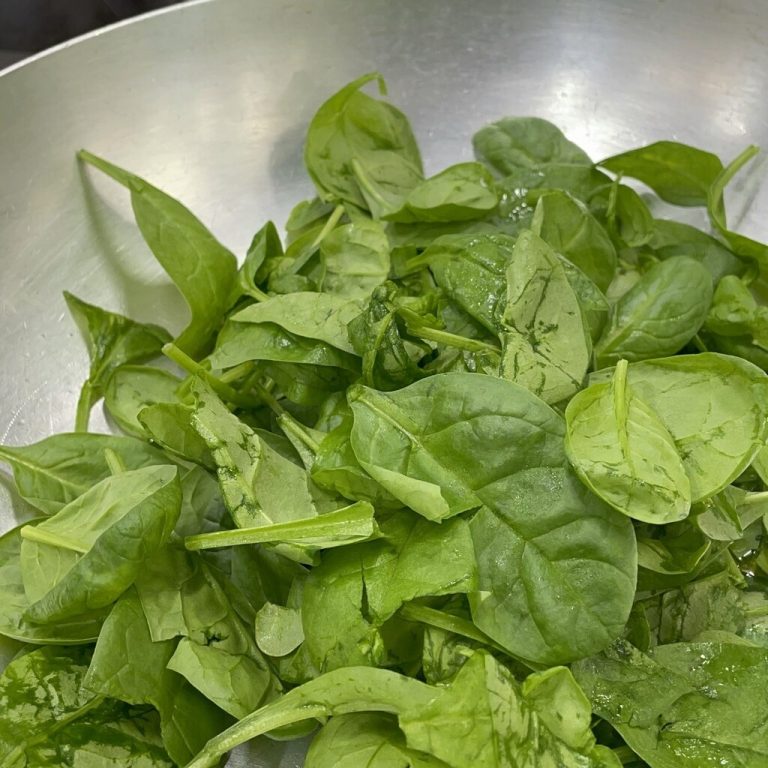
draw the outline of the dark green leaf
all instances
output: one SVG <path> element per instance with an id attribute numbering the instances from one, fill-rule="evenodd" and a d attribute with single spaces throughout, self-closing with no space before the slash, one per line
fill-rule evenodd
<path id="1" fill-rule="evenodd" d="M 681 143 L 670 141 L 660 141 L 650 145 L 606 158 L 597 164 L 611 171 L 640 180 L 656 192 L 662 199 L 675 205 L 690 206 L 702 206 L 707 204 L 707 196 L 710 187 L 722 170 L 722 163 L 716 155 Z"/>

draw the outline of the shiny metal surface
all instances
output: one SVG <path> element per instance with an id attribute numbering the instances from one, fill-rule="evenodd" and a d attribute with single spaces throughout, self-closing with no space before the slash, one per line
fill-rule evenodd
<path id="1" fill-rule="evenodd" d="M 313 192 L 302 166 L 302 145 L 306 124 L 320 102 L 344 83 L 374 68 L 386 75 L 392 100 L 410 116 L 429 171 L 471 156 L 470 135 L 484 123 L 507 114 L 537 115 L 554 121 L 595 158 L 660 138 L 674 138 L 714 150 L 727 161 L 750 142 L 768 146 L 768 5 L 750 0 L 550 0 L 512 1 L 406 0 L 216 0 L 185 5 L 89 36 L 0 74 L 0 442 L 28 443 L 73 425 L 77 390 L 88 369 L 84 347 L 66 313 L 61 293 L 64 288 L 114 310 L 180 330 L 185 309 L 132 226 L 127 196 L 111 184 L 81 171 L 73 155 L 82 145 L 144 176 L 187 203 L 234 252 L 242 255 L 252 234 L 268 217 L 282 223 L 292 204 Z M 753 236 L 768 238 L 768 193 L 763 166 L 750 175 L 731 204 L 731 221 Z M 25 515 L 23 506 L 0 475 L 0 531 Z M 242 765 L 298 765 L 299 757 L 279 758 L 280 748 L 263 757 L 242 758 Z M 94 428 L 105 424 L 94 414 Z"/>

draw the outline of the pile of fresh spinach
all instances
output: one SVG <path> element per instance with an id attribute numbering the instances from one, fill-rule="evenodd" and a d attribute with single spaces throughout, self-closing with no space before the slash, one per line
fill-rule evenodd
<path id="1" fill-rule="evenodd" d="M 88 345 L 91 365 L 77 409 L 76 430 L 21 447 L 0 447 L 21 495 L 40 516 L 0 537 L 0 633 L 24 644 L 0 678 L 0 766 L 97 765 L 129 768 L 215 766 L 231 748 L 262 734 L 285 739 L 313 733 L 307 768 L 602 768 L 768 766 L 768 375 L 768 247 L 728 229 L 723 190 L 754 149 L 725 166 L 711 153 L 665 140 L 595 163 L 554 126 L 536 118 L 504 118 L 473 137 L 478 162 L 462 162 L 427 178 L 405 115 L 362 90 L 377 74 L 350 83 L 322 105 L 309 126 L 304 159 L 318 196 L 293 208 L 282 240 L 270 221 L 256 234 L 241 265 L 188 209 L 146 181 L 83 150 L 79 158 L 127 188 L 143 238 L 189 305 L 190 321 L 177 337 L 64 294 Z M 624 182 L 636 179 L 672 205 L 706 207 L 715 234 L 655 216 L 652 195 Z M 99 398 L 123 437 L 88 432 L 89 411 Z M 163 354 L 176 365 L 146 365 Z"/>

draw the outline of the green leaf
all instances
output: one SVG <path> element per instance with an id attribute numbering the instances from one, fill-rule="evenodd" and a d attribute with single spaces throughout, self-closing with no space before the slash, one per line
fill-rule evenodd
<path id="1" fill-rule="evenodd" d="M 129 365 L 122 365 L 113 372 L 108 381 L 105 392 L 105 406 L 110 416 L 124 432 L 142 437 L 146 436 L 146 432 L 139 419 L 139 413 L 147 406 L 159 403 L 172 403 L 177 400 L 176 392 L 181 382 L 179 378 L 164 370 L 147 366 Z"/>
<path id="2" fill-rule="evenodd" d="M 159 711 L 163 745 L 176 765 L 183 765 L 211 738 L 233 722 L 226 714 L 200 694 L 179 675 L 166 668 L 177 644 L 173 641 L 152 642 L 139 601 L 132 589 L 115 604 L 105 624 L 93 653 L 93 658 L 83 681 L 81 690 L 108 697 L 134 705 L 150 704 Z"/>
<path id="3" fill-rule="evenodd" d="M 695 503 L 719 492 L 739 476 L 749 465 L 764 442 L 768 407 L 766 400 L 767 377 L 763 371 L 741 359 L 712 353 L 702 353 L 634 363 L 628 369 L 628 384 L 637 397 L 649 405 L 657 414 L 673 438 L 686 470 L 691 486 L 691 501 Z M 594 376 L 595 381 L 607 378 L 606 372 Z"/>
<path id="4" fill-rule="evenodd" d="M 660 259 L 665 259 L 676 256 L 687 256 L 698 261 L 710 271 L 715 286 L 725 275 L 741 275 L 745 269 L 745 264 L 722 243 L 699 229 L 683 223 L 667 220 L 655 220 L 653 236 L 649 244 Z"/>
<path id="5" fill-rule="evenodd" d="M 596 219 L 592 216 L 584 205 L 566 193 L 559 191 L 542 194 L 538 200 L 531 225 L 532 229 L 556 251 L 567 258 L 586 274 L 601 290 L 605 291 L 613 278 L 617 262 L 616 251 L 608 235 Z"/>
<path id="6" fill-rule="evenodd" d="M 502 335 L 504 346 L 501 365 L 501 375 L 525 387 L 548 403 L 555 403 L 570 397 L 578 391 L 585 377 L 590 357 L 590 340 L 582 319 L 582 310 L 558 257 L 546 243 L 530 231 L 523 230 L 513 249 L 512 260 L 507 269 L 507 295 L 502 317 L 507 330 Z"/>
<path id="7" fill-rule="evenodd" d="M 305 762 L 305 768 L 359 768 L 364 765 L 368 768 L 446 768 L 446 764 L 430 756 L 408 749 L 405 744 L 405 737 L 399 729 L 396 720 L 390 716 L 376 713 L 362 713 L 335 716 L 319 731 L 312 741 Z"/>
<path id="8" fill-rule="evenodd" d="M 635 544 L 631 525 L 590 496 L 564 469 L 566 460 L 562 444 L 564 428 L 560 417 L 525 389 L 504 380 L 468 374 L 440 374 L 393 393 L 381 393 L 358 386 L 348 394 L 355 418 L 351 444 L 363 467 L 398 499 L 427 518 L 437 520 L 480 507 L 471 524 L 481 584 L 473 599 L 473 619 L 483 631 L 514 654 L 533 661 L 558 663 L 591 653 L 617 637 L 631 609 L 635 576 Z M 569 612 L 578 612 L 582 623 L 575 633 Z"/>
<path id="9" fill-rule="evenodd" d="M 70 311 L 85 338 L 91 363 L 88 379 L 83 386 L 78 404 L 77 431 L 87 431 L 88 417 L 93 404 L 104 394 L 109 378 L 116 369 L 123 364 L 144 362 L 160 355 L 163 345 L 171 340 L 170 334 L 159 326 L 139 323 L 128 318 L 87 303 L 65 291 L 64 296 Z"/>
<path id="10" fill-rule="evenodd" d="M 709 188 L 723 169 L 722 163 L 716 155 L 681 143 L 670 141 L 660 141 L 650 145 L 606 158 L 597 164 L 613 172 L 638 179 L 655 191 L 664 200 L 675 205 L 688 206 L 706 206 Z"/>
<path id="11" fill-rule="evenodd" d="M 764 714 L 768 708 L 768 694 L 765 679 L 768 674 L 768 649 L 737 644 L 715 643 L 685 643 L 661 646 L 644 655 L 625 642 L 620 642 L 609 652 L 575 665 L 574 675 L 592 702 L 597 714 L 611 723 L 634 752 L 653 768 L 699 768 L 706 764 L 758 766 L 768 761 L 768 738 L 765 733 Z"/>
<path id="12" fill-rule="evenodd" d="M 720 233 L 734 252 L 739 256 L 752 260 L 758 265 L 761 273 L 768 269 L 768 245 L 754 240 L 729 229 L 727 223 L 724 199 L 725 189 L 735 176 L 759 151 L 756 146 L 749 146 L 714 178 L 709 188 L 706 202 L 711 223 Z"/>
<path id="13" fill-rule="evenodd" d="M 320 247 L 320 251 L 324 274 L 319 286 L 322 291 L 349 299 L 366 299 L 374 289 L 386 280 L 390 270 L 390 250 L 389 241 L 382 225 L 378 222 L 366 219 L 335 228 L 323 241 Z"/>
<path id="14" fill-rule="evenodd" d="M 437 223 L 462 222 L 485 217 L 497 207 L 499 200 L 492 176 L 484 166 L 478 163 L 469 162 L 451 166 L 434 176 L 418 184 L 402 200 L 399 208 L 394 207 L 395 200 L 390 201 L 391 210 L 387 211 L 385 207 L 381 208 L 380 215 L 387 220 L 408 223 L 416 222 Z"/>
<path id="15" fill-rule="evenodd" d="M 116 454 L 127 470 L 168 463 L 165 456 L 146 442 L 129 437 L 121 437 L 89 433 L 59 433 L 27 446 L 0 446 L 0 458 L 12 467 L 17 487 L 22 498 L 47 515 L 53 514 L 81 495 L 98 482 L 110 476 L 111 472 L 105 457 L 108 450 Z"/>
<path id="16" fill-rule="evenodd" d="M 181 504 L 181 491 L 177 468 L 172 466 L 158 466 L 125 472 L 105 479 L 45 521 L 22 529 L 21 563 L 25 592 L 31 604 L 26 617 L 39 623 L 63 621 L 108 606 L 134 582 L 146 559 L 169 539 L 178 518 Z"/>
<path id="17" fill-rule="evenodd" d="M 545 665 L 568 663 L 604 648 L 620 635 L 629 615 L 635 590 L 636 576 L 636 547 L 631 524 L 590 494 L 569 471 L 560 467 L 529 468 L 501 480 L 481 491 L 485 504 L 472 520 L 471 527 L 478 565 L 479 590 L 469 596 L 473 619 L 478 628 L 518 658 Z"/>
<path id="18" fill-rule="evenodd" d="M 502 478 L 522 470 L 540 466 L 560 466 L 563 462 L 562 444 L 563 426 L 557 414 L 527 390 L 513 383 L 489 377 L 455 373 L 436 375 L 394 392 L 383 393 L 357 385 L 349 391 L 348 397 L 354 416 L 351 443 L 357 457 L 364 469 L 401 502 L 429 519 L 437 520 L 479 507 L 482 503 L 478 491 Z M 473 472 L 465 471 L 471 464 Z"/>
<path id="19" fill-rule="evenodd" d="M 258 646 L 265 654 L 275 657 L 286 656 L 300 646 L 304 639 L 300 610 L 297 608 L 285 607 L 271 603 L 265 603 L 256 615 L 255 628 L 255 635 Z"/>
<path id="20" fill-rule="evenodd" d="M 408 748 L 431 756 L 453 768 L 515 768 L 521 766 L 556 765 L 565 768 L 619 768 L 620 764 L 609 750 L 595 745 L 584 751 L 573 749 L 560 738 L 561 729 L 552 732 L 527 699 L 508 670 L 486 653 L 474 653 L 449 686 L 430 686 L 388 671 L 372 669 L 336 670 L 293 690 L 278 701 L 247 717 L 210 742 L 187 768 L 209 768 L 217 763 L 220 756 L 238 744 L 274 729 L 310 717 L 322 717 L 372 711 L 396 714 Z"/>
<path id="21" fill-rule="evenodd" d="M 20 533 L 21 525 L 0 536 L 0 635 L 31 644 L 60 645 L 72 645 L 92 642 L 96 640 L 104 617 L 102 611 L 52 624 L 40 624 L 29 621 L 26 617 L 30 602 L 25 593 L 20 562 L 22 539 Z"/>
<path id="22" fill-rule="evenodd" d="M 712 298 L 712 282 L 710 274 L 704 266 L 685 256 L 669 258 L 655 265 L 621 297 L 612 310 L 610 320 L 595 348 L 597 367 L 604 367 L 625 359 L 631 362 L 675 354 L 697 334 L 706 318 Z"/>
<path id="23" fill-rule="evenodd" d="M 315 517 L 318 513 L 310 491 L 309 476 L 305 470 L 273 449 L 249 427 L 230 412 L 212 391 L 198 379 L 192 386 L 197 401 L 191 423 L 210 449 L 216 464 L 222 495 L 235 522 L 241 529 Z M 279 550 L 294 557 L 304 558 L 301 548 L 284 546 Z"/>
<path id="24" fill-rule="evenodd" d="M 321 197 L 326 200 L 348 202 L 361 208 L 368 208 L 375 213 L 375 203 L 365 196 L 354 169 L 353 161 L 357 162 L 377 188 L 383 188 L 398 197 L 406 190 L 410 190 L 422 177 L 420 154 L 407 119 L 400 111 L 388 104 L 370 97 L 359 90 L 366 84 L 376 79 L 382 92 L 385 83 L 379 74 L 371 73 L 350 83 L 329 99 L 319 108 L 309 125 L 304 153 L 305 165 Z"/>
<path id="25" fill-rule="evenodd" d="M 273 263 L 281 259 L 284 255 L 282 244 L 275 225 L 270 221 L 265 224 L 254 236 L 249 247 L 244 261 L 238 272 L 236 290 L 237 294 L 250 296 L 258 300 L 264 300 L 264 295 L 258 285 L 268 273 Z M 239 296 L 235 296 L 231 304 L 234 304 Z"/>
<path id="26" fill-rule="evenodd" d="M 208 446 L 192 425 L 193 407 L 177 403 L 166 403 L 161 402 L 143 407 L 137 415 L 137 420 L 152 441 L 171 454 L 213 470 L 216 466 Z"/>
<path id="27" fill-rule="evenodd" d="M 421 378 L 424 374 L 417 364 L 419 356 L 423 355 L 423 349 L 412 344 L 398 315 L 395 303 L 399 291 L 393 283 L 389 282 L 375 289 L 362 312 L 347 324 L 350 343 L 362 360 L 363 381 L 367 384 L 385 390 L 395 389 Z"/>
<path id="28" fill-rule="evenodd" d="M 617 366 L 611 383 L 593 385 L 579 393 L 569 402 L 565 412 L 567 426 L 565 448 L 569 460 L 586 486 L 617 510 L 635 519 L 651 523 L 664 524 L 684 519 L 690 510 L 691 489 L 684 465 L 672 437 L 662 421 L 652 408 L 635 393 L 627 381 L 627 363 L 623 359 Z"/>
<path id="29" fill-rule="evenodd" d="M 477 157 L 502 175 L 513 174 L 517 168 L 535 168 L 546 163 L 568 163 L 587 166 L 592 166 L 592 161 L 579 147 L 567 140 L 563 133 L 553 124 L 540 118 L 520 118 L 508 117 L 487 126 L 473 136 L 473 146 Z"/>
<path id="30" fill-rule="evenodd" d="M 81 687 L 90 657 L 90 649 L 48 647 L 30 652 L 11 662 L 0 678 L 0 762 L 10 768 L 41 768 L 53 765 L 72 768 L 83 765 L 108 765 L 114 768 L 172 768 L 160 741 L 157 723 L 151 712 L 108 702 Z"/>
<path id="31" fill-rule="evenodd" d="M 132 205 L 137 224 L 149 248 L 180 291 L 191 312 L 191 321 L 174 343 L 193 357 L 204 355 L 230 304 L 232 290 L 237 277 L 236 259 L 186 207 L 146 181 L 82 149 L 79 154 L 80 159 L 98 168 L 130 191 Z"/>
<path id="32" fill-rule="evenodd" d="M 291 294 L 275 296 L 263 302 L 251 305 L 233 315 L 230 320 L 235 323 L 246 324 L 272 323 L 297 336 L 324 342 L 329 345 L 350 354 L 355 354 L 347 334 L 347 324 L 359 313 L 361 306 L 359 302 L 329 293 L 297 292 Z"/>

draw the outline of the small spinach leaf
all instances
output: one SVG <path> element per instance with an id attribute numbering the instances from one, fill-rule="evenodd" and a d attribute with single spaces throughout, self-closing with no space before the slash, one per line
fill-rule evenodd
<path id="1" fill-rule="evenodd" d="M 149 248 L 181 292 L 191 312 L 191 321 L 174 343 L 194 358 L 206 352 L 225 312 L 229 309 L 233 287 L 237 278 L 236 257 L 224 247 L 190 211 L 176 200 L 144 180 L 82 149 L 79 154 L 80 159 L 96 167 L 130 191 L 132 205 L 137 224 Z"/>

